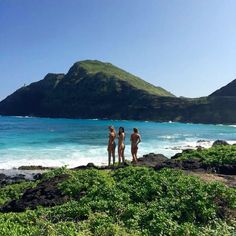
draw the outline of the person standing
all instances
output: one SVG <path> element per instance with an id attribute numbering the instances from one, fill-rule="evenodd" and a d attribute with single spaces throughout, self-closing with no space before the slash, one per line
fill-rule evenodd
<path id="1" fill-rule="evenodd" d="M 107 127 L 109 128 L 109 133 L 108 148 L 107 147 L 108 155 L 108 166 L 112 165 L 111 164 L 111 156 L 113 160 L 113 167 L 115 163 L 115 151 L 116 145 L 115 141 L 116 135 L 115 128 L 112 126 Z"/>
<path id="2" fill-rule="evenodd" d="M 118 151 L 119 165 L 120 165 L 122 161 L 123 166 L 125 161 L 124 156 L 125 145 L 124 143 L 125 139 L 125 135 L 124 128 L 122 127 L 119 128 L 118 139 Z"/>
<path id="3" fill-rule="evenodd" d="M 133 163 L 137 163 L 138 159 L 137 161 L 138 144 L 141 142 L 141 137 L 137 128 L 133 128 L 133 133 L 132 133 L 130 138 L 131 144 L 131 152 L 133 160 L 132 161 Z"/>

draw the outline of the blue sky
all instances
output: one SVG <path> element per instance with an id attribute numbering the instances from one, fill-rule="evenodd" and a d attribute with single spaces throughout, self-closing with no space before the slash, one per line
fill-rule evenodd
<path id="1" fill-rule="evenodd" d="M 87 59 L 96 59 L 112 63 L 154 84 L 164 88 L 179 96 L 197 97 L 209 94 L 218 88 L 228 83 L 236 77 L 236 0 L 230 0 L 20 0 L 0 0 L 0 100 L 23 85 L 42 79 L 49 72 L 67 72 L 75 61 Z"/>

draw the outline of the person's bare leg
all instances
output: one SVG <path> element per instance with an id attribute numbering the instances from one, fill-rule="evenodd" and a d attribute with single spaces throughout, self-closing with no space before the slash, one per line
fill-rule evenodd
<path id="1" fill-rule="evenodd" d="M 133 148 L 131 152 L 132 156 L 132 162 L 135 163 L 135 156 Z"/>
<path id="2" fill-rule="evenodd" d="M 113 161 L 113 167 L 115 164 L 115 151 L 114 149 L 112 153 Z"/>
<path id="3" fill-rule="evenodd" d="M 134 154 L 135 158 L 135 162 L 137 163 L 138 162 L 137 157 L 137 150 L 135 150 L 135 156 Z"/>
<path id="4" fill-rule="evenodd" d="M 118 163 L 120 166 L 121 160 L 121 149 L 119 147 L 118 152 Z"/>
<path id="5" fill-rule="evenodd" d="M 133 163 L 135 163 L 136 165 L 137 161 L 136 154 L 136 149 L 133 149 L 133 155 L 132 153 L 133 159 Z"/>
<path id="6" fill-rule="evenodd" d="M 122 161 L 123 166 L 125 161 L 124 154 L 124 148 L 123 148 L 121 153 Z"/>
<path id="7" fill-rule="evenodd" d="M 108 154 L 108 166 L 112 165 L 111 164 L 111 151 L 109 149 Z"/>
<path id="8" fill-rule="evenodd" d="M 134 161 L 134 154 L 133 150 L 131 150 L 132 160 L 133 163 Z"/>

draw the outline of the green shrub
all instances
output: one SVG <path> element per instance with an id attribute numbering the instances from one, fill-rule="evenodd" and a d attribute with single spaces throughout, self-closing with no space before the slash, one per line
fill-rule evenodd
<path id="1" fill-rule="evenodd" d="M 183 152 L 181 156 L 182 157 L 177 158 L 180 160 L 186 160 L 192 158 L 200 158 L 203 162 L 203 163 L 211 165 L 228 164 L 236 164 L 236 145 L 229 145 L 225 146 L 221 145 L 217 145 L 219 146 L 212 147 L 208 149 L 198 150 L 194 150 L 190 152 Z"/>
<path id="2" fill-rule="evenodd" d="M 37 182 L 35 182 L 23 181 L 23 182 L 7 185 L 4 187 L 0 188 L 0 205 L 2 205 L 8 201 L 12 200 L 13 199 L 17 199 L 23 194 L 26 189 L 31 188 L 35 186 L 36 186 Z"/>
<path id="3" fill-rule="evenodd" d="M 61 169 L 47 174 L 47 179 L 58 174 L 67 173 L 70 177 L 58 185 L 63 192 L 75 198 L 62 205 L 46 208 L 40 207 L 35 210 L 31 210 L 21 213 L 12 213 L 0 214 L 0 229 L 2 228 L 0 235 L 36 235 L 66 235 L 70 236 L 77 235 L 83 236 L 96 235 L 115 235 L 119 236 L 128 235 L 187 235 L 191 236 L 204 235 L 233 235 L 236 231 L 235 217 L 236 207 L 236 190 L 219 183 L 206 183 L 196 177 L 186 175 L 181 171 L 167 169 L 157 172 L 150 168 L 140 167 L 128 167 L 112 171 L 100 171 L 95 169 L 74 171 Z M 15 197 L 20 196 L 9 193 L 9 196 L 5 190 L 6 198 Z"/>

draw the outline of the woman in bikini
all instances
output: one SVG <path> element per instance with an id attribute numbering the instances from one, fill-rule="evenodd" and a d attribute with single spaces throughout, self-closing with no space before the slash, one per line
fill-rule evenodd
<path id="1" fill-rule="evenodd" d="M 108 127 L 109 131 L 109 137 L 107 150 L 108 152 L 108 166 L 112 165 L 111 164 L 111 156 L 113 160 L 113 167 L 115 163 L 115 151 L 116 145 L 115 141 L 116 135 L 115 128 L 112 126 L 110 126 Z"/>
<path id="2" fill-rule="evenodd" d="M 138 144 L 141 142 L 141 137 L 137 128 L 134 128 L 133 131 L 134 131 L 130 138 L 131 144 L 131 152 L 133 160 L 132 161 L 133 163 L 137 163 L 138 160 L 137 159 Z"/>
<path id="3" fill-rule="evenodd" d="M 119 128 L 118 139 L 118 151 L 119 165 L 120 165 L 122 161 L 123 166 L 125 161 L 124 155 L 125 145 L 124 143 L 125 139 L 125 135 L 124 128 L 122 127 Z"/>

